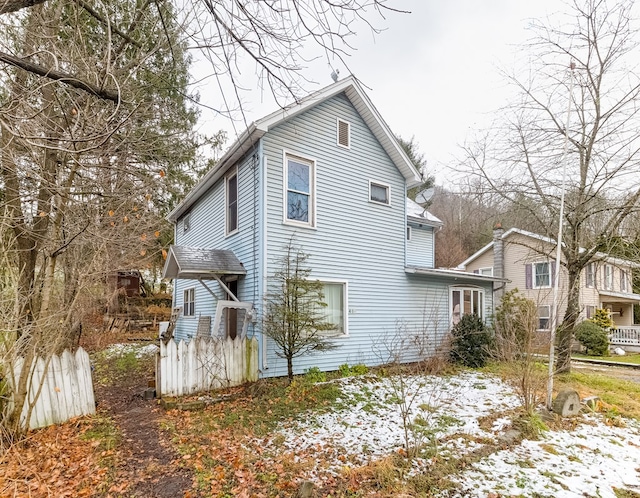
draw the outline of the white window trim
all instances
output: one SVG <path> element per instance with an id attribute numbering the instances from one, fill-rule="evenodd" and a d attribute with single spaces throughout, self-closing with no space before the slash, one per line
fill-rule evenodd
<path id="1" fill-rule="evenodd" d="M 237 166 L 231 170 L 225 175 L 224 189 L 225 189 L 225 236 L 231 236 L 239 231 L 239 179 Z M 229 220 L 228 215 L 229 210 L 228 187 L 228 183 L 231 177 L 236 176 L 236 227 L 233 231 L 229 231 Z"/>
<path id="2" fill-rule="evenodd" d="M 620 269 L 620 288 L 621 292 L 628 292 L 629 290 L 629 272 L 626 270 Z"/>
<path id="3" fill-rule="evenodd" d="M 343 313 L 343 332 L 338 335 L 333 336 L 329 335 L 330 338 L 340 339 L 349 336 L 349 332 L 348 325 L 349 321 L 348 318 L 349 310 L 348 306 L 349 302 L 348 295 L 348 281 L 343 279 L 319 278 L 309 277 L 309 279 L 315 280 L 323 284 L 343 284 L 343 304 L 344 308 Z"/>
<path id="4" fill-rule="evenodd" d="M 552 271 L 552 266 L 551 261 L 547 260 L 536 261 L 531 263 L 531 281 L 532 289 L 548 289 L 552 287 L 552 282 L 553 278 Z M 548 265 L 549 273 L 549 285 L 536 286 L 536 264 L 542 264 L 545 263 Z"/>
<path id="5" fill-rule="evenodd" d="M 340 118 L 336 118 L 336 144 L 340 147 L 346 149 L 350 149 L 351 141 L 351 123 L 345 120 Z M 340 122 L 347 124 L 347 137 L 348 145 L 344 145 L 340 143 Z"/>
<path id="6" fill-rule="evenodd" d="M 189 287 L 183 289 L 183 302 L 182 311 L 183 317 L 187 317 L 191 318 L 196 316 L 195 308 L 196 302 L 196 296 L 195 287 Z M 191 314 L 186 314 L 187 305 L 187 301 L 185 301 L 185 296 L 188 291 L 193 291 L 193 313 Z"/>
<path id="7" fill-rule="evenodd" d="M 391 207 L 391 186 L 383 182 L 378 181 L 374 180 L 369 180 L 369 193 L 368 198 L 369 202 L 373 204 L 386 206 Z M 375 186 L 383 187 L 387 189 L 388 203 L 381 202 L 373 200 L 371 194 L 371 189 L 372 185 L 377 185 Z"/>
<path id="8" fill-rule="evenodd" d="M 316 160 L 300 154 L 287 150 L 283 150 L 283 224 L 288 225 L 305 228 L 316 228 Z M 311 167 L 310 182 L 310 200 L 309 204 L 311 212 L 309 218 L 309 222 L 304 222 L 287 219 L 288 185 L 288 157 L 292 157 L 300 160 L 304 162 L 310 163 Z"/>
<path id="9" fill-rule="evenodd" d="M 543 304 L 537 306 L 538 318 L 538 326 L 541 318 L 546 318 L 548 319 L 549 327 L 547 328 L 537 328 L 538 331 L 548 331 L 550 330 L 551 320 L 551 307 L 552 306 Z M 540 316 L 539 309 L 541 308 L 547 308 L 548 313 L 546 317 Z"/>
<path id="10" fill-rule="evenodd" d="M 596 285 L 596 278 L 597 270 L 594 263 L 588 263 L 586 267 L 585 268 L 585 287 L 588 288 L 594 288 Z M 591 272 L 591 283 L 589 283 L 589 275 Z"/>
<path id="11" fill-rule="evenodd" d="M 488 276 L 493 276 L 493 267 L 482 267 L 478 269 L 478 273 L 481 275 Z M 489 273 L 487 274 L 483 274 L 483 271 L 487 271 L 488 269 Z"/>
<path id="12" fill-rule="evenodd" d="M 188 213 L 183 216 L 182 221 L 183 229 L 183 233 L 184 233 L 188 232 L 191 228 L 191 223 L 190 221 L 191 213 Z"/>
<path id="13" fill-rule="evenodd" d="M 603 286 L 605 290 L 613 290 L 614 278 L 614 267 L 608 263 L 603 266 Z M 607 270 L 610 270 L 610 273 L 608 274 Z"/>
<path id="14" fill-rule="evenodd" d="M 454 326 L 453 319 L 453 293 L 457 291 L 463 291 L 467 290 L 480 292 L 482 296 L 482 300 L 481 313 L 478 315 L 483 322 L 485 321 L 486 295 L 485 289 L 483 287 L 468 285 L 466 286 L 449 286 L 449 303 L 448 307 L 449 319 L 449 323 L 450 327 Z M 460 318 L 461 319 L 463 315 L 461 305 Z M 463 305 L 462 301 L 460 304 Z"/>

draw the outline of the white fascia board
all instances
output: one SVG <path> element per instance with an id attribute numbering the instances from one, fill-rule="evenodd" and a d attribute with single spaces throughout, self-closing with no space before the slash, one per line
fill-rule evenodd
<path id="1" fill-rule="evenodd" d="M 205 193 L 222 177 L 228 168 L 232 166 L 253 147 L 253 146 L 265 133 L 256 127 L 254 123 L 249 126 L 220 159 L 188 193 L 182 201 L 167 215 L 167 219 L 174 223 Z"/>

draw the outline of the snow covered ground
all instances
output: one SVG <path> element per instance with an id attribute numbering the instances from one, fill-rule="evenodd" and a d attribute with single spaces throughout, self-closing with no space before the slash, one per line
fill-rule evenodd
<path id="1" fill-rule="evenodd" d="M 451 377 L 411 377 L 403 384 L 392 378 L 361 377 L 342 379 L 341 409 L 329 414 L 312 416 L 303 422 L 289 423 L 273 440 L 272 447 L 284 448 L 295 454 L 316 453 L 326 465 L 314 473 L 317 479 L 321 472 L 338 473 L 346 466 L 358 466 L 401 450 L 405 440 L 401 406 L 418 429 L 410 432 L 411 444 L 438 442 L 437 454 L 439 458 L 462 455 L 482 447 L 489 442 L 500 443 L 510 428 L 510 416 L 519 405 L 518 397 L 508 385 L 489 375 L 475 372 L 465 372 Z M 569 431 L 547 431 L 538 441 L 526 440 L 481 459 L 453 478 L 460 490 L 446 496 L 465 497 L 517 496 L 534 497 L 616 497 L 615 488 L 640 492 L 640 422 L 626 419 L 622 428 L 609 425 L 601 414 L 586 414 L 578 417 L 574 428 Z M 429 472 L 429 456 L 415 460 L 413 472 Z"/>

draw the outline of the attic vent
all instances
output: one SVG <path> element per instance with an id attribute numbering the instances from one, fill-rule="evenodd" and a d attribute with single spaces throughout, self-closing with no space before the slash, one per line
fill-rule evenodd
<path id="1" fill-rule="evenodd" d="M 338 119 L 337 124 L 337 141 L 338 145 L 346 148 L 350 148 L 350 123 L 342 120 Z"/>

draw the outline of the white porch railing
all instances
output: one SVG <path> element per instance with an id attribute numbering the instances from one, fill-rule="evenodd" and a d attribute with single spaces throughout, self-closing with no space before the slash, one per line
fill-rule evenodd
<path id="1" fill-rule="evenodd" d="M 640 346 L 640 326 L 621 326 L 614 329 L 611 329 L 609 334 L 610 344 L 614 346 L 621 345 Z"/>

